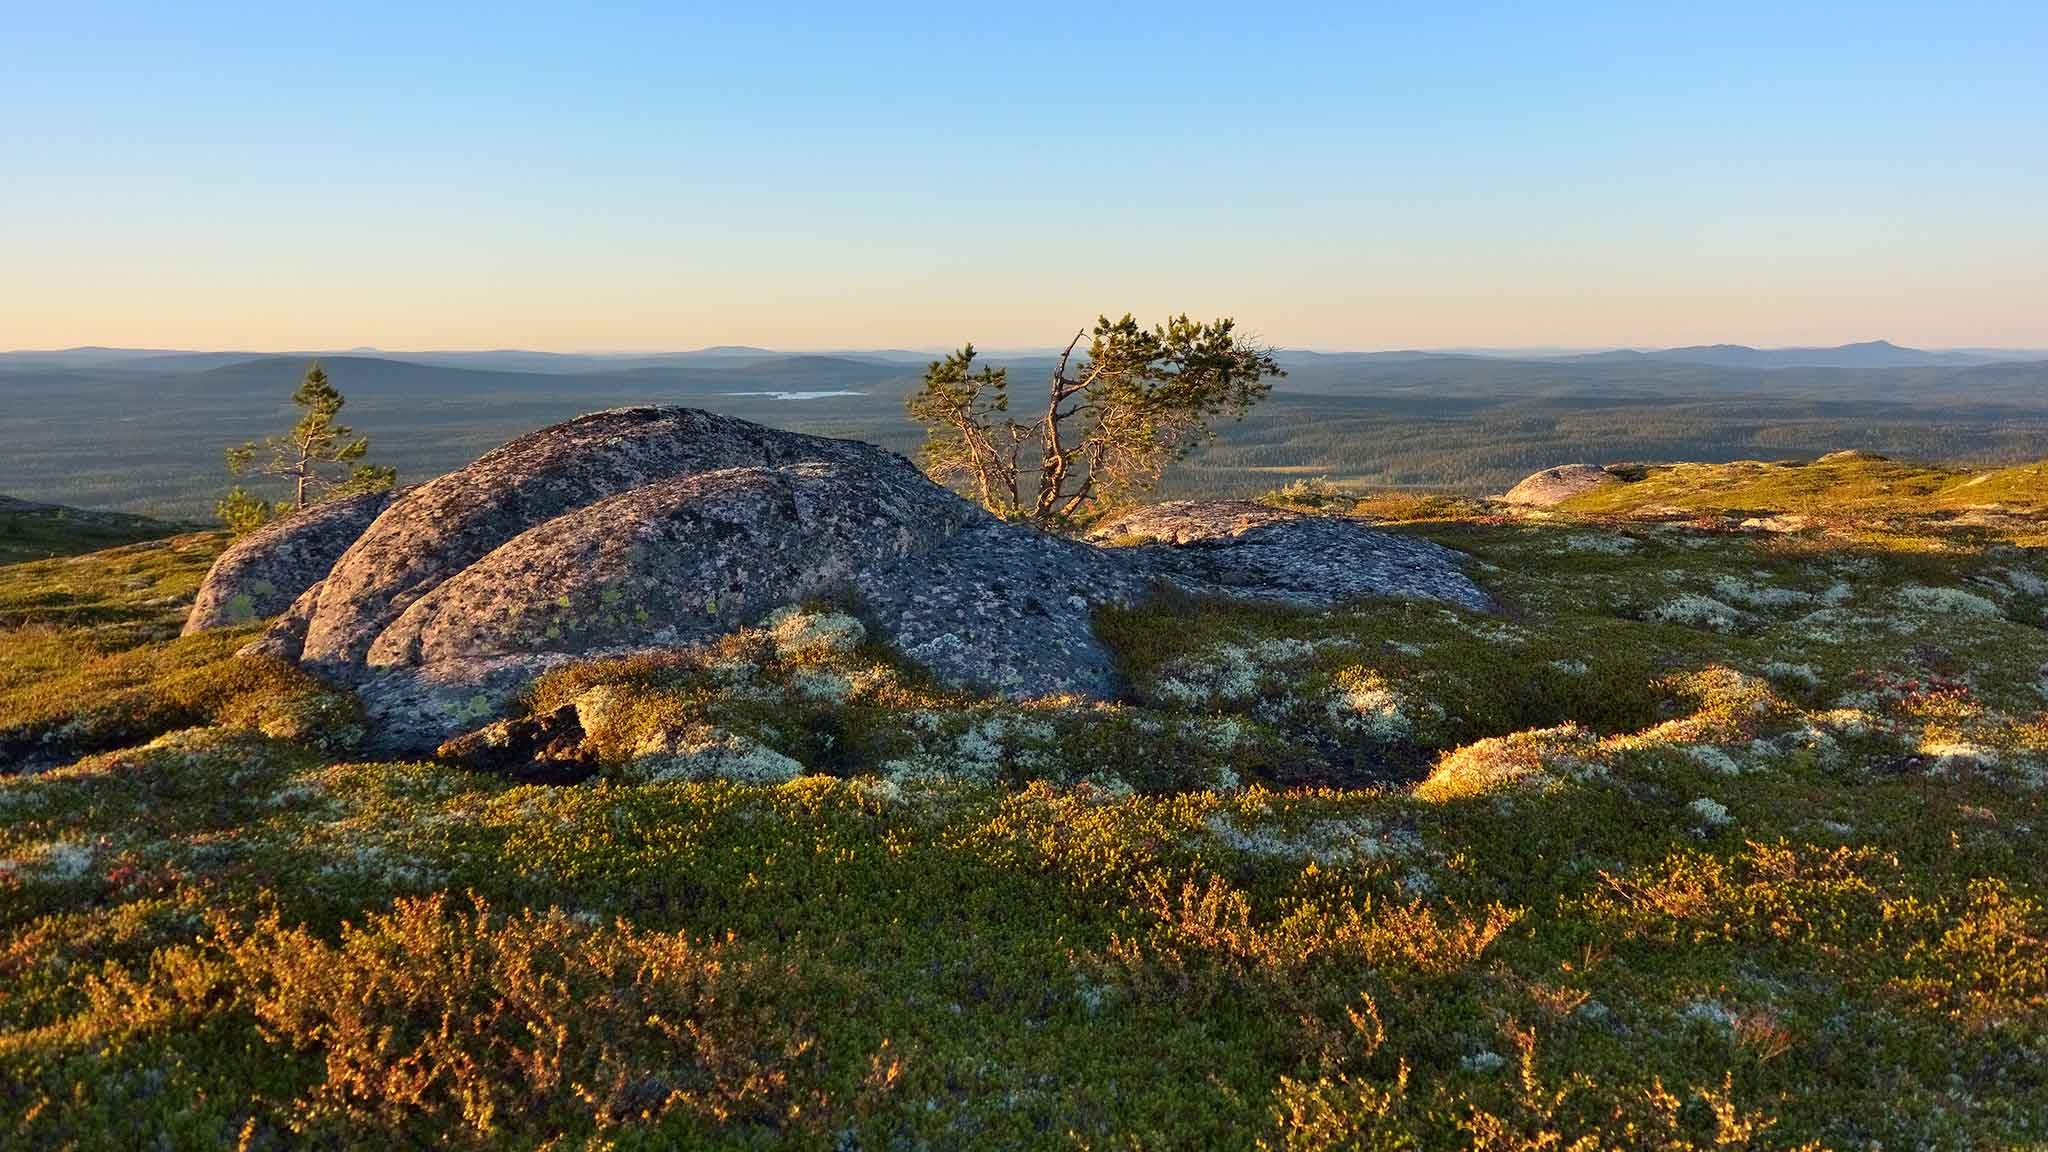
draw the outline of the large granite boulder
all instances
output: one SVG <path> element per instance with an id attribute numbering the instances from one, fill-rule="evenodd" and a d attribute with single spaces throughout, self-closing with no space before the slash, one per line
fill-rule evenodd
<path id="1" fill-rule="evenodd" d="M 336 561 L 393 499 L 391 492 L 377 492 L 336 499 L 316 504 L 262 527 L 238 539 L 221 554 L 202 583 L 183 630 L 185 634 L 276 616 L 326 575 Z"/>
<path id="2" fill-rule="evenodd" d="M 647 407 L 602 412 L 518 438 L 463 469 L 403 493 L 251 648 L 291 659 L 358 690 L 384 751 L 421 751 L 491 718 L 539 673 L 564 661 L 686 645 L 756 622 L 780 607 L 814 598 L 850 601 L 881 638 L 949 684 L 1021 697 L 1066 693 L 1102 698 L 1117 693 L 1114 662 L 1091 626 L 1098 605 L 1135 603 L 1163 582 L 1190 592 L 1326 605 L 1363 595 L 1420 595 L 1483 610 L 1491 605 L 1447 549 L 1347 522 L 1238 503 L 1172 505 L 1124 523 L 1108 548 L 1001 521 L 928 480 L 904 458 L 867 444 L 795 434 L 695 410 Z"/>
<path id="3" fill-rule="evenodd" d="M 898 457 L 870 445 L 783 432 L 741 420 L 686 408 L 634 407 L 597 413 L 519 437 L 458 471 L 419 486 L 397 502 L 333 566 L 310 617 L 301 654 L 307 664 L 342 676 L 362 668 L 378 638 L 413 602 L 528 529 L 610 497 L 668 479 L 734 467 L 772 467 L 804 460 L 844 463 L 857 468 L 911 467 Z"/>
<path id="4" fill-rule="evenodd" d="M 1524 478 L 1500 498 L 1505 503 L 1527 507 L 1551 508 L 1585 492 L 1623 482 L 1623 478 L 1610 469 L 1587 464 L 1569 464 L 1543 470 Z"/>
<path id="5" fill-rule="evenodd" d="M 660 480 L 543 521 L 508 541 L 418 597 L 378 634 L 366 658 L 372 666 L 446 665 L 457 661 L 554 652 L 577 654 L 639 645 L 674 646 L 712 637 L 791 603 L 841 593 L 902 559 L 935 551 L 972 511 L 899 460 L 864 468 L 813 460 L 775 468 L 729 468 Z"/>

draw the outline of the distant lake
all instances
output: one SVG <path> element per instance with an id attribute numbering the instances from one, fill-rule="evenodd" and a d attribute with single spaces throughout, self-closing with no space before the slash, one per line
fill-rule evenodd
<path id="1" fill-rule="evenodd" d="M 806 390 L 802 391 L 746 391 L 721 393 L 721 395 L 733 397 L 765 397 L 780 401 L 801 401 L 828 398 L 864 396 L 867 392 L 852 390 Z"/>

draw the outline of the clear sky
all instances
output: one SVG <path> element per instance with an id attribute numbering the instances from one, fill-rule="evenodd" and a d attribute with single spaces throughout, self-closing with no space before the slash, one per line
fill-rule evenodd
<path id="1" fill-rule="evenodd" d="M 1099 311 L 1227 313 L 1282 345 L 1333 348 L 1831 343 L 1881 337 L 1922 346 L 2048 345 L 2048 5 L 1736 5 L 1010 4 L 118 5 L 0 0 L 0 346 L 652 349 L 739 342 L 779 347 L 1047 345 Z"/>

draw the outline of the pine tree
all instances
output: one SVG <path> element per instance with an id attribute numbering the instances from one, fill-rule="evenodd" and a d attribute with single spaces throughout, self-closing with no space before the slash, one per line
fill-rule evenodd
<path id="1" fill-rule="evenodd" d="M 1025 423 L 1010 417 L 1006 369 L 975 366 L 972 344 L 929 366 L 921 388 L 908 398 L 908 414 L 928 432 L 920 459 L 928 472 L 943 483 L 970 483 L 976 498 L 996 514 L 1054 527 L 1082 521 L 1153 486 L 1167 466 L 1213 435 L 1212 421 L 1224 415 L 1239 417 L 1272 389 L 1268 378 L 1285 376 L 1265 346 L 1237 334 L 1229 317 L 1201 324 L 1183 314 L 1147 330 L 1127 314 L 1116 322 L 1100 316 L 1092 332 L 1077 332 L 1050 375 L 1044 412 Z M 1084 336 L 1090 340 L 1084 359 L 1075 365 L 1074 354 Z M 1036 450 L 1036 462 L 1023 460 L 1027 444 Z"/>
<path id="2" fill-rule="evenodd" d="M 395 483 L 395 469 L 362 462 L 370 442 L 336 420 L 345 400 L 316 359 L 290 399 L 302 415 L 288 432 L 230 447 L 226 453 L 228 469 L 235 477 L 253 473 L 282 480 L 291 484 L 291 499 L 269 502 L 237 485 L 215 508 L 222 521 L 238 534 L 281 516 L 329 498 L 388 489 Z"/>

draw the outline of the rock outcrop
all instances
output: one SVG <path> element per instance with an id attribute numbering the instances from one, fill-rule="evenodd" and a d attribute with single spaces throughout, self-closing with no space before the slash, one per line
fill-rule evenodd
<path id="1" fill-rule="evenodd" d="M 1229 540 L 1255 528 L 1301 520 L 1301 513 L 1253 501 L 1239 500 L 1194 501 L 1171 501 L 1126 512 L 1102 522 L 1088 533 L 1089 539 L 1098 543 L 1128 545 L 1161 544 L 1178 545 Z"/>
<path id="2" fill-rule="evenodd" d="M 1197 595 L 1229 595 L 1321 607 L 1364 595 L 1431 597 L 1482 611 L 1491 605 L 1446 548 L 1355 524 L 1239 502 L 1169 504 L 1122 519 L 1096 535 L 1114 547 L 1062 538 L 1001 521 L 928 480 L 903 458 L 870 445 L 785 432 L 693 409 L 643 407 L 602 412 L 518 438 L 463 469 L 401 494 L 251 648 L 291 659 L 358 690 L 385 751 L 421 751 L 489 719 L 539 672 L 568 660 L 687 645 L 755 622 L 786 605 L 819 598 L 851 601 L 882 639 L 947 683 L 1019 697 L 1066 693 L 1102 698 L 1117 692 L 1113 660 L 1091 627 L 1098 605 L 1135 603 L 1163 583 Z"/>
<path id="3" fill-rule="evenodd" d="M 1528 507 L 1549 508 L 1589 491 L 1624 481 L 1610 469 L 1587 464 L 1569 464 L 1543 470 L 1526 477 L 1501 497 L 1503 502 Z"/>
<path id="4" fill-rule="evenodd" d="M 1456 553 L 1432 542 L 1369 528 L 1346 518 L 1306 514 L 1245 501 L 1178 502 L 1157 505 L 1110 520 L 1090 534 L 1091 539 L 1122 543 L 1140 570 L 1185 592 L 1321 608 L 1364 597 L 1434 598 L 1476 611 L 1491 611 L 1493 601 L 1464 573 Z"/>
<path id="5" fill-rule="evenodd" d="M 327 575 L 337 560 L 394 498 L 389 491 L 336 499 L 313 505 L 249 533 L 229 546 L 218 558 L 202 584 L 183 630 L 184 634 L 276 616 Z"/>

